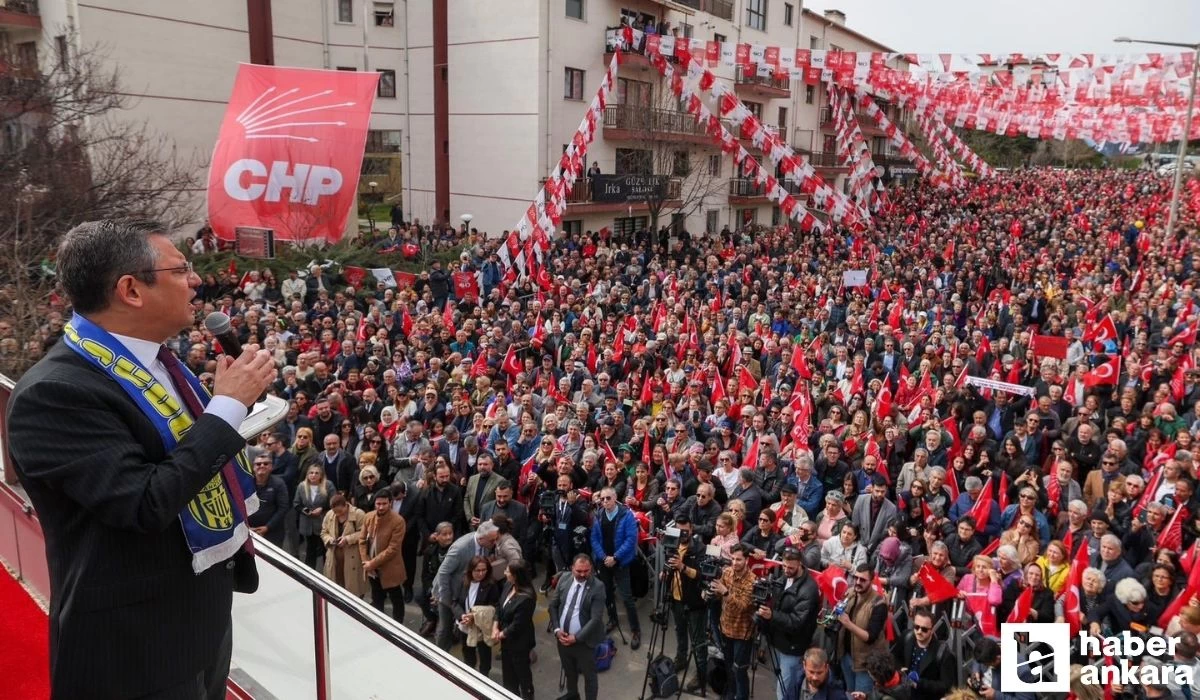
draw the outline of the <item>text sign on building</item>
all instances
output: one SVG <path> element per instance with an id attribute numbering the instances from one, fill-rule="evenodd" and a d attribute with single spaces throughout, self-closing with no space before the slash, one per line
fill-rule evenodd
<path id="1" fill-rule="evenodd" d="M 319 242 L 335 242 L 341 238 L 349 215 L 356 210 L 357 187 L 379 73 L 303 69 L 241 64 L 214 151 L 207 186 L 209 222 L 219 239 L 234 240 L 237 227 L 272 228 L 276 240 Z"/>
<path id="2" fill-rule="evenodd" d="M 592 186 L 593 202 L 623 202 L 646 201 L 662 197 L 667 178 L 659 175 L 598 175 L 592 177 Z"/>

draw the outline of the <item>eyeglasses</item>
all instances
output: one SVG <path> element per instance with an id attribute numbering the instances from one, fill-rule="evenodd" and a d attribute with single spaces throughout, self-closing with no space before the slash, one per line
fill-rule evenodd
<path id="1" fill-rule="evenodd" d="M 1028 494 L 1021 494 L 1019 497 L 1020 500 L 1035 500 L 1036 496 Z"/>
<path id="2" fill-rule="evenodd" d="M 599 499 L 602 501 L 614 501 L 616 497 L 610 496 L 603 496 Z"/>
<path id="3" fill-rule="evenodd" d="M 914 631 L 920 632 L 924 633 L 932 631 L 932 627 L 928 626 L 914 625 L 913 626 Z"/>
<path id="4" fill-rule="evenodd" d="M 192 261 L 187 261 L 184 265 L 164 268 L 157 268 L 145 269 L 137 271 L 136 274 L 141 274 L 159 272 L 172 272 L 181 273 L 187 275 L 193 273 L 194 269 Z"/>

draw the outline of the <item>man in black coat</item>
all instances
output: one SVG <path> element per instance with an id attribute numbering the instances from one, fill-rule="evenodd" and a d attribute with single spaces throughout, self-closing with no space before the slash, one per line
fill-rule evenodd
<path id="1" fill-rule="evenodd" d="M 255 400 L 274 380 L 274 364 L 268 353 L 249 345 L 238 358 L 218 357 L 212 399 L 170 452 L 151 419 L 119 383 L 62 341 L 25 374 L 12 393 L 8 406 L 9 448 L 17 474 L 38 515 L 45 537 L 50 583 L 50 677 L 52 698 L 119 697 L 224 698 L 232 646 L 231 607 L 234 588 L 250 592 L 257 584 L 253 558 L 242 554 L 196 570 L 180 515 L 246 444 L 237 429 Z M 180 411 L 195 400 L 176 389 L 164 360 L 178 368 L 178 359 L 162 355 L 162 343 L 194 323 L 190 302 L 201 280 L 159 226 L 101 221 L 82 224 L 66 234 L 57 254 L 57 277 L 77 313 L 111 335 L 158 381 Z"/>
<path id="2" fill-rule="evenodd" d="M 913 614 L 911 625 L 912 629 L 893 650 L 896 666 L 904 676 L 915 682 L 915 689 L 912 695 L 914 700 L 940 700 L 955 684 L 957 673 L 957 661 L 944 642 L 937 640 L 933 633 L 934 618 L 928 608 L 918 608 Z"/>
<path id="3" fill-rule="evenodd" d="M 757 611 L 761 630 L 776 653 L 783 685 L 778 693 L 781 698 L 802 674 L 803 655 L 811 645 L 816 630 L 818 614 L 821 608 L 821 597 L 818 585 L 805 568 L 800 551 L 789 547 L 783 551 L 783 565 L 779 574 L 774 577 L 777 591 L 768 605 L 760 606 Z"/>
<path id="4" fill-rule="evenodd" d="M 260 454 L 255 460 L 253 465 L 255 480 L 255 488 L 259 503 L 258 510 L 247 517 L 247 524 L 252 530 L 278 546 L 283 546 L 285 531 L 285 519 L 289 512 L 295 512 L 290 506 L 287 487 L 281 478 L 272 474 L 272 462 L 269 454 Z"/>
<path id="5" fill-rule="evenodd" d="M 422 540 L 428 540 L 435 531 L 438 523 L 449 522 L 454 526 L 456 537 L 465 531 L 462 489 L 452 481 L 449 467 L 442 465 L 437 468 L 432 483 L 427 483 L 421 491 L 415 515 Z"/>

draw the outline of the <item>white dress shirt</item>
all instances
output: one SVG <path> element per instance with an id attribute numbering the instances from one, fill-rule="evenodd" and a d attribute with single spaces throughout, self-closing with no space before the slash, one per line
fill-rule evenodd
<path id="1" fill-rule="evenodd" d="M 575 580 L 568 589 L 564 598 L 564 604 L 563 617 L 560 621 L 560 629 L 571 635 L 577 635 L 581 627 L 580 616 L 580 611 L 582 607 L 582 598 L 584 594 L 584 588 L 585 584 Z M 575 597 L 574 608 L 571 612 L 569 619 L 567 616 L 568 608 Z"/>
<path id="2" fill-rule="evenodd" d="M 158 352 L 162 344 L 113 333 L 113 337 L 120 341 L 180 405 L 186 409 L 186 405 L 179 394 L 166 368 L 158 359 Z M 248 414 L 248 408 L 237 400 L 227 396 L 215 395 L 210 400 L 203 413 L 215 415 L 237 430 Z"/>

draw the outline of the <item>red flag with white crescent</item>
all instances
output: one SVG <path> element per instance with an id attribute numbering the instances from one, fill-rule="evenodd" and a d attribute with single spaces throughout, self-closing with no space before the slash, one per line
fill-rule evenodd
<path id="1" fill-rule="evenodd" d="M 208 220 L 219 239 L 234 240 L 237 227 L 273 228 L 276 240 L 334 243 L 341 239 L 356 198 L 369 122 L 380 74 L 373 72 L 352 72 L 240 64 L 213 154 L 207 184 Z"/>

